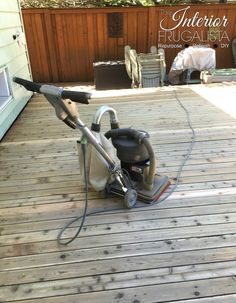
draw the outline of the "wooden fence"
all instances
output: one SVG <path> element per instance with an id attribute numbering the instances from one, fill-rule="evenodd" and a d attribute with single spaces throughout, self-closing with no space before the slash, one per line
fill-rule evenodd
<path id="1" fill-rule="evenodd" d="M 234 67 L 231 45 L 232 39 L 236 37 L 236 4 L 209 4 L 205 5 L 165 6 L 125 8 L 83 9 L 23 9 L 23 17 L 32 71 L 34 80 L 44 82 L 89 81 L 93 79 L 93 62 L 123 59 L 123 47 L 128 44 L 139 52 L 147 52 L 151 45 L 165 47 L 167 67 L 169 69 L 176 55 L 185 45 L 202 44 L 211 46 L 216 46 L 217 68 Z"/>

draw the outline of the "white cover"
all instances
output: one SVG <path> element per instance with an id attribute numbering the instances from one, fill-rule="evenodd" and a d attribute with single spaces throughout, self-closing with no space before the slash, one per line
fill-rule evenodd
<path id="1" fill-rule="evenodd" d="M 86 166 L 89 185 L 96 191 L 100 191 L 104 189 L 108 181 L 110 175 L 109 172 L 109 166 L 107 162 L 95 148 L 90 142 L 87 146 L 86 159 Z M 116 155 L 116 151 L 114 147 L 110 141 L 102 134 L 95 132 L 92 133 L 96 138 L 113 160 L 117 166 L 120 166 L 120 162 Z M 82 176 L 84 176 L 84 162 L 83 155 L 81 147 L 79 149 L 80 171 Z"/>
<path id="2" fill-rule="evenodd" d="M 208 71 L 216 68 L 216 63 L 215 50 L 211 48 L 205 47 L 197 47 L 199 46 L 193 47 L 194 46 L 186 48 L 178 53 L 173 62 L 169 75 L 169 79 L 170 83 L 174 84 L 178 84 L 179 82 L 178 76 L 185 70 L 188 69 L 193 69 L 201 71 L 207 70 Z"/>

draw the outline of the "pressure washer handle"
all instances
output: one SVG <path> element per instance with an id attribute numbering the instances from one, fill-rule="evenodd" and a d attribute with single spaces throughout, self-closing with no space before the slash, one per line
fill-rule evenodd
<path id="1" fill-rule="evenodd" d="M 13 77 L 13 81 L 23 86 L 28 90 L 34 92 L 55 96 L 59 96 L 63 99 L 69 99 L 72 101 L 85 104 L 89 104 L 89 99 L 91 98 L 91 94 L 87 92 L 81 92 L 77 91 L 65 90 L 62 88 L 51 85 L 41 84 L 27 80 L 17 77 Z"/>
<path id="2" fill-rule="evenodd" d="M 85 104 L 89 104 L 88 98 L 89 99 L 91 98 L 91 94 L 86 92 L 82 92 L 66 90 L 63 90 L 61 94 L 61 97 L 64 99 L 70 99 L 72 101 Z"/>

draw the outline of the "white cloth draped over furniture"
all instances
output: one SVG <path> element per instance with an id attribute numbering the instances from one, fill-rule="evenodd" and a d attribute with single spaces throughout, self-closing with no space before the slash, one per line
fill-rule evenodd
<path id="1" fill-rule="evenodd" d="M 193 46 L 191 47 L 186 48 L 178 53 L 174 60 L 169 73 L 169 80 L 170 84 L 177 84 L 181 83 L 180 77 L 183 73 L 183 72 L 187 70 L 189 71 L 188 76 L 192 71 L 196 70 L 200 72 L 201 71 L 210 71 L 216 68 L 216 61 L 215 50 L 213 48 Z"/>

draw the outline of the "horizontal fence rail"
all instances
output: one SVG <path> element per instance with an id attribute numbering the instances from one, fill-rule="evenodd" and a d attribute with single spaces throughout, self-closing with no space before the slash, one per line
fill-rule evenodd
<path id="1" fill-rule="evenodd" d="M 177 53 L 187 45 L 207 45 L 216 49 L 217 68 L 223 68 L 234 67 L 232 51 L 232 41 L 236 36 L 236 4 L 209 4 L 207 5 L 195 5 L 117 8 L 81 9 L 23 9 L 23 17 L 33 77 L 35 81 L 46 82 L 93 81 L 93 63 L 99 61 L 119 60 L 124 58 L 124 46 L 128 44 L 139 52 L 148 52 L 150 46 L 154 45 L 165 48 L 167 67 L 168 71 Z"/>

